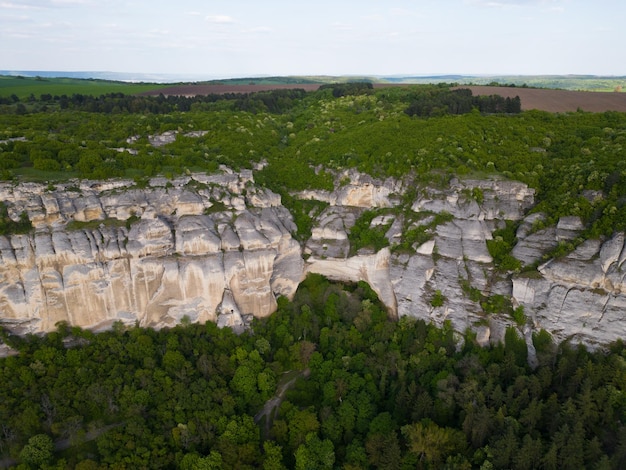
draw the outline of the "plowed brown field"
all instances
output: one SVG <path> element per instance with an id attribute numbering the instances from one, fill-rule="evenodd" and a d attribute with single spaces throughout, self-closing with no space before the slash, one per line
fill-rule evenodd
<path id="1" fill-rule="evenodd" d="M 579 109 L 590 112 L 596 112 L 615 111 L 626 112 L 626 93 L 620 92 L 595 92 L 573 91 L 511 87 L 471 86 L 464 86 L 460 88 L 470 88 L 474 95 L 491 95 L 495 94 L 505 97 L 513 98 L 519 95 L 523 110 L 537 109 L 552 112 L 564 112 L 575 111 Z"/>
<path id="2" fill-rule="evenodd" d="M 566 112 L 575 111 L 579 109 L 590 112 L 596 112 L 615 111 L 626 112 L 626 92 L 596 92 L 574 91 L 512 87 L 475 86 L 463 86 L 459 88 L 470 88 L 474 95 L 489 95 L 496 94 L 505 97 L 520 97 L 523 110 L 537 109 L 552 112 Z M 258 85 L 215 85 L 193 84 L 169 87 L 144 94 L 155 95 L 162 93 L 166 96 L 170 95 L 189 96 L 230 93 L 249 93 L 281 89 L 292 89 L 297 88 L 312 92 L 319 88 L 320 84 Z M 409 86 L 403 85 L 374 84 L 376 88 L 395 86 Z"/>

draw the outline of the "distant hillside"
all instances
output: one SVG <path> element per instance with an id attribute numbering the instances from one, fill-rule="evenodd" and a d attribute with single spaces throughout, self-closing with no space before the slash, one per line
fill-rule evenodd
<path id="1" fill-rule="evenodd" d="M 617 89 L 626 88 L 626 76 L 567 75 L 513 75 L 491 76 L 459 75 L 433 75 L 431 76 L 402 76 L 381 78 L 381 81 L 400 84 L 456 83 L 460 85 L 512 85 L 518 87 L 524 86 L 529 87 L 558 89 L 580 91 L 613 91 Z"/>
<path id="2" fill-rule="evenodd" d="M 185 74 L 127 73 L 92 71 L 18 71 L 0 70 L 0 75 L 16 77 L 65 78 L 88 80 L 101 80 L 134 83 L 170 84 L 179 83 L 195 83 L 241 85 L 253 84 L 257 85 L 310 84 L 340 83 L 351 81 L 366 81 L 374 83 L 405 84 L 457 83 L 464 85 L 490 85 L 494 84 L 563 89 L 567 90 L 612 91 L 619 87 L 626 87 L 626 76 L 574 75 L 479 75 L 457 74 L 404 75 L 322 76 L 259 76 L 230 78 L 207 74 Z"/>
<path id="3" fill-rule="evenodd" d="M 209 80 L 221 78 L 217 76 L 201 75 L 187 75 L 169 74 L 147 73 L 124 73 L 100 71 L 28 71 L 0 70 L 0 75 L 16 77 L 24 77 L 33 78 L 37 77 L 46 78 L 67 78 L 85 80 L 101 80 L 125 82 L 134 83 L 138 82 L 149 83 L 173 83 L 195 81 Z"/>
<path id="4" fill-rule="evenodd" d="M 360 81 L 376 84 L 394 84 L 399 85 L 422 84 L 455 83 L 461 85 L 488 85 L 559 89 L 578 91 L 613 91 L 617 89 L 626 88 L 626 76 L 613 77 L 601 76 L 528 76 L 520 75 L 486 76 L 464 75 L 456 74 L 452 75 L 404 76 L 302 76 L 280 77 L 253 77 L 212 80 L 197 82 L 209 85 L 274 85 L 342 83 Z"/>

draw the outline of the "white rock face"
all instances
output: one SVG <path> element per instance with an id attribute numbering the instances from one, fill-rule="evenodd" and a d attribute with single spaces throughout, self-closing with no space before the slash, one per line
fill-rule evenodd
<path id="1" fill-rule="evenodd" d="M 432 239 L 415 248 L 414 254 L 392 254 L 387 248 L 377 254 L 356 256 L 347 258 L 350 248 L 347 235 L 357 216 L 365 208 L 383 208 L 397 205 L 404 187 L 391 182 L 357 177 L 351 174 L 349 183 L 334 193 L 308 192 L 299 196 L 328 202 L 330 206 L 321 213 L 304 251 L 312 256 L 307 262 L 307 271 L 323 274 L 332 279 L 368 282 L 387 306 L 392 316 L 412 316 L 430 321 L 440 326 L 448 319 L 456 331 L 464 332 L 469 328 L 480 332 L 481 345 L 502 340 L 507 326 L 513 324 L 512 319 L 488 318 L 479 303 L 468 299 L 468 285 L 487 295 L 500 294 L 510 298 L 512 289 L 510 281 L 493 281 L 494 267 L 486 244 L 500 220 L 523 220 L 526 211 L 534 204 L 534 191 L 522 183 L 503 181 L 455 181 L 447 188 L 418 188 L 418 197 L 412 205 L 412 211 L 419 213 L 449 213 L 454 219 L 439 225 L 432 231 Z M 373 220 L 373 225 L 392 223 L 386 236 L 392 244 L 402 237 L 402 217 L 380 217 Z M 340 197 L 347 194 L 385 194 L 384 203 L 374 197 Z M 444 305 L 433 307 L 431 301 L 437 290 L 445 297 Z M 427 225 L 435 219 L 430 214 L 414 224 Z"/>
<path id="2" fill-rule="evenodd" d="M 451 258 L 459 260 L 467 259 L 473 261 L 483 263 L 492 263 L 492 258 L 487 250 L 486 240 L 492 240 L 492 231 L 484 221 L 458 219 L 442 225 L 437 228 L 437 235 L 435 244 L 440 255 L 447 258 Z"/>
<path id="3" fill-rule="evenodd" d="M 337 281 L 367 281 L 387 307 L 391 317 L 412 316 L 441 325 L 448 321 L 456 331 L 475 330 L 479 344 L 502 341 L 507 327 L 514 326 L 526 340 L 532 357 L 532 333 L 543 327 L 558 340 L 570 339 L 594 347 L 626 336 L 626 236 L 621 233 L 608 240 L 588 240 L 564 258 L 546 261 L 535 271 L 509 276 L 496 271 L 486 244 L 506 220 L 521 221 L 512 255 L 528 266 L 541 261 L 557 244 L 575 239 L 583 227 L 579 218 L 565 217 L 555 226 L 543 228 L 543 214 L 526 214 L 534 203 L 533 191 L 521 183 L 505 181 L 454 181 L 446 188 L 419 187 L 410 211 L 395 211 L 406 187 L 393 180 L 381 181 L 350 171 L 340 176 L 343 183 L 334 192 L 308 191 L 297 196 L 326 202 L 330 205 L 316 217 L 311 238 L 302 246 L 291 237 L 296 225 L 276 194 L 256 187 L 250 170 L 236 174 L 226 168 L 221 175 L 192 175 L 172 180 L 153 178 L 146 189 L 136 188 L 131 181 L 71 182 L 51 191 L 39 184 L 0 184 L 0 199 L 7 205 L 9 216 L 16 221 L 25 210 L 36 229 L 31 235 L 0 236 L 0 324 L 18 333 L 51 331 L 59 321 L 97 330 L 110 327 L 115 321 L 157 328 L 176 324 L 185 317 L 196 322 L 212 321 L 241 331 L 251 316 L 264 317 L 275 311 L 278 294 L 291 298 L 306 273 L 319 273 Z M 351 257 L 349 234 L 361 212 L 373 208 L 390 209 L 372 220 L 372 225 L 389 227 L 385 235 L 392 245 L 402 240 L 405 230 L 424 228 L 429 239 L 422 237 L 407 251 L 384 249 L 375 254 L 364 250 Z M 508 314 L 484 312 L 485 301 L 499 297 L 525 309 L 526 323 L 518 326 Z"/>
<path id="4" fill-rule="evenodd" d="M 535 231 L 535 224 L 543 220 L 543 214 L 525 214 L 534 204 L 534 192 L 521 183 L 502 181 L 453 181 L 448 188 L 418 188 L 418 196 L 412 205 L 413 212 L 449 213 L 453 220 L 439 225 L 431 231 L 432 239 L 415 248 L 415 253 L 389 253 L 386 249 L 377 255 L 347 257 L 350 248 L 347 235 L 362 207 L 388 207 L 370 197 L 339 197 L 339 194 L 381 194 L 383 187 L 389 189 L 386 200 L 393 205 L 401 188 L 382 181 L 367 180 L 360 191 L 350 187 L 359 180 L 355 178 L 337 193 L 306 193 L 304 197 L 323 200 L 332 204 L 319 216 L 306 250 L 312 256 L 307 263 L 307 269 L 340 280 L 366 280 L 394 314 L 421 318 L 439 325 L 448 320 L 456 331 L 475 330 L 479 344 L 502 341 L 507 327 L 514 326 L 527 341 L 532 357 L 532 332 L 544 328 L 559 341 L 571 338 L 592 348 L 626 336 L 626 286 L 622 266 L 626 260 L 625 235 L 619 234 L 607 241 L 587 240 L 566 258 L 545 263 L 536 271 L 507 278 L 496 272 L 486 244 L 505 220 L 521 220 L 517 234 L 518 242 L 511 253 L 525 265 L 535 263 L 561 242 L 573 240 L 584 227 L 578 217 L 564 217 L 554 226 Z M 510 316 L 484 312 L 480 302 L 497 295 L 509 300 L 516 307 L 522 305 L 528 320 L 525 325 L 517 325 Z M 402 237 L 402 224 L 399 218 L 393 221 L 387 236 L 392 243 Z M 431 303 L 435 293 L 440 293 L 444 300 L 441 306 Z M 417 223 L 428 224 L 434 219 L 430 216 Z M 376 223 L 388 223 L 390 219 L 379 218 Z M 384 254 L 384 263 L 378 263 L 380 254 Z"/>
<path id="5" fill-rule="evenodd" d="M 333 206 L 342 206 L 364 208 L 369 208 L 392 207 L 398 203 L 393 196 L 401 193 L 402 189 L 402 184 L 396 180 L 390 179 L 384 181 L 376 180 L 367 175 L 359 173 L 354 170 L 348 170 L 338 177 L 343 182 L 336 190 L 331 192 L 325 191 L 304 191 L 296 195 L 301 199 L 311 199 L 326 202 Z"/>
<path id="6" fill-rule="evenodd" d="M 384 248 L 375 255 L 359 255 L 343 259 L 322 259 L 310 258 L 307 263 L 306 272 L 321 274 L 332 280 L 352 282 L 366 281 L 389 310 L 390 316 L 397 318 L 397 308 L 395 295 L 390 277 L 389 265 L 390 261 L 390 253 L 388 248 Z"/>
<path id="7" fill-rule="evenodd" d="M 460 219 L 483 220 L 518 220 L 523 218 L 525 211 L 534 204 L 534 190 L 522 183 L 511 181 L 485 180 L 467 180 L 463 181 L 453 180 L 449 188 L 422 188 L 412 208 L 413 212 L 428 211 L 438 213 L 447 212 Z"/>
<path id="8" fill-rule="evenodd" d="M 513 276 L 513 297 L 517 303 L 524 306 L 526 314 L 531 317 L 534 327 L 547 329 L 559 340 L 572 339 L 592 347 L 608 343 L 626 335 L 626 276 L 623 270 L 626 250 L 623 233 L 619 233 L 603 243 L 597 240 L 588 240 L 567 256 L 561 259 L 550 261 L 539 267 L 537 274 Z"/>
<path id="9" fill-rule="evenodd" d="M 317 217 L 317 224 L 312 230 L 312 237 L 307 241 L 304 252 L 318 257 L 344 258 L 348 256 L 350 249 L 350 244 L 348 238 L 348 233 L 355 223 L 358 211 L 354 208 L 350 207 L 336 206 L 330 206 Z"/>
<path id="10" fill-rule="evenodd" d="M 0 289 L 1 323 L 17 332 L 53 331 L 59 321 L 92 329 L 108 328 L 115 321 L 159 328 L 179 323 L 183 317 L 200 322 L 211 320 L 233 327 L 242 326 L 242 316 L 249 314 L 261 317 L 269 315 L 276 309 L 276 295 L 293 296 L 304 272 L 300 246 L 290 235 L 294 227 L 291 216 L 280 204 L 280 198 L 271 192 L 248 187 L 244 198 L 242 191 L 251 180 L 251 174 L 226 175 L 188 177 L 170 181 L 155 180 L 148 189 L 133 189 L 130 182 L 82 184 L 77 192 L 70 183 L 49 193 L 40 185 L 1 186 L 0 190 L 15 218 L 25 209 L 35 227 L 35 234 L 0 237 Z M 89 223 L 78 227 L 75 222 Z M 66 226 L 74 220 L 74 228 Z"/>

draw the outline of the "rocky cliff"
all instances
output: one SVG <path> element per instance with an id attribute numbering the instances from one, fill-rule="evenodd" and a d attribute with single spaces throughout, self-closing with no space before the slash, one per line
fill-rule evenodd
<path id="1" fill-rule="evenodd" d="M 545 328 L 559 340 L 571 338 L 593 347 L 626 335 L 626 292 L 622 266 L 626 258 L 623 233 L 608 240 L 589 240 L 562 259 L 545 261 L 542 256 L 561 241 L 574 239 L 583 227 L 577 218 L 563 218 L 557 226 L 534 230 L 541 214 L 527 214 L 534 204 L 534 191 L 522 183 L 497 180 L 453 180 L 447 187 L 416 186 L 393 180 L 380 181 L 351 171 L 337 177 L 341 184 L 332 192 L 306 191 L 296 197 L 323 201 L 327 206 L 315 219 L 311 238 L 301 245 L 291 237 L 296 225 L 276 194 L 256 186 L 251 172 L 234 173 L 226 171 L 218 175 L 193 175 L 172 180 L 157 177 L 141 188 L 130 181 L 72 182 L 54 187 L 34 184 L 1 184 L 0 197 L 14 221 L 25 211 L 34 227 L 32 234 L 0 236 L 0 324 L 18 333 L 54 330 L 58 321 L 93 329 L 107 328 L 115 321 L 159 328 L 177 323 L 185 317 L 192 321 L 216 321 L 219 325 L 242 328 L 248 315 L 263 317 L 275 311 L 277 295 L 291 297 L 307 272 L 321 273 L 332 279 L 368 282 L 388 308 L 391 317 L 414 316 L 442 325 L 447 319 L 459 333 L 472 328 L 481 344 L 502 340 L 506 327 L 515 326 L 531 345 L 532 332 Z M 524 266 L 540 265 L 514 274 L 496 269 L 486 244 L 506 221 L 518 221 L 517 240 L 512 254 Z M 377 209 L 371 228 L 384 230 L 390 246 L 377 252 L 350 247 L 349 232 L 364 211 Z M 421 236 L 407 244 L 408 234 L 420 232 Z"/>
<path id="2" fill-rule="evenodd" d="M 240 327 L 243 323 L 242 315 L 267 316 L 276 309 L 276 295 L 292 296 L 301 279 L 303 268 L 300 245 L 291 238 L 293 220 L 274 193 L 254 188 L 250 174 L 198 175 L 171 181 L 155 179 L 145 188 L 136 188 L 128 181 L 60 185 L 53 189 L 34 184 L 4 185 L 0 188 L 0 199 L 7 202 L 10 217 L 26 211 L 35 229 L 33 234 L 0 237 L 0 306 L 3 324 L 18 332 L 51 331 L 59 321 L 94 329 L 106 328 L 115 321 L 159 328 L 179 322 L 185 315 L 192 321 L 216 321 L 221 325 Z"/>
<path id="3" fill-rule="evenodd" d="M 394 181 L 375 181 L 351 172 L 350 183 L 333 194 L 306 192 L 300 196 L 325 201 L 330 205 L 317 217 L 317 225 L 304 250 L 309 256 L 306 269 L 337 279 L 368 281 L 395 317 L 412 316 L 442 325 L 447 319 L 456 331 L 474 330 L 481 344 L 502 341 L 507 327 L 513 326 L 526 339 L 532 354 L 532 333 L 544 329 L 550 332 L 558 342 L 569 338 L 593 348 L 626 336 L 626 295 L 622 266 L 626 258 L 623 233 L 610 240 L 589 240 L 563 259 L 547 261 L 537 269 L 531 268 L 560 242 L 572 240 L 584 229 L 578 217 L 563 217 L 556 226 L 538 230 L 532 229 L 543 214 L 527 212 L 534 206 L 534 191 L 522 183 L 496 180 L 454 180 L 445 188 L 419 187 L 408 211 L 402 207 L 399 196 L 408 192 Z M 371 222 L 389 227 L 386 234 L 392 248 L 375 253 L 362 252 L 346 259 L 349 250 L 348 233 L 363 209 L 373 207 L 394 208 Z M 515 274 L 497 269 L 486 245 L 496 229 L 502 228 L 506 220 L 518 223 L 517 240 L 511 254 L 520 261 L 522 272 Z M 421 227 L 428 236 L 421 244 L 416 243 L 408 250 L 393 249 L 408 231 Z M 443 222 L 433 225 L 437 215 L 446 214 Z"/>
<path id="4" fill-rule="evenodd" d="M 498 277 L 486 244 L 492 237 L 492 232 L 505 220 L 519 220 L 534 203 L 534 192 L 522 183 L 503 181 L 453 181 L 447 188 L 419 187 L 408 211 L 398 196 L 407 192 L 392 181 L 363 183 L 361 175 L 352 173 L 350 183 L 340 191 L 354 196 L 361 187 L 360 197 L 329 199 L 331 204 L 318 218 L 318 224 L 304 250 L 312 255 L 308 260 L 308 269 L 335 278 L 340 278 L 336 273 L 349 264 L 362 266 L 350 270 L 349 278 L 367 281 L 386 304 L 393 316 L 411 316 L 428 320 L 440 326 L 448 319 L 456 331 L 463 332 L 469 328 L 477 331 L 479 340 L 484 344 L 502 339 L 506 325 L 513 323 L 510 318 L 486 315 L 479 302 L 470 300 L 467 290 L 470 286 L 487 295 L 497 294 L 511 296 L 511 283 Z M 385 214 L 372 220 L 372 224 L 389 226 L 386 236 L 392 246 L 401 240 L 407 231 L 423 228 L 428 240 L 404 250 L 386 249 L 374 254 L 362 253 L 348 259 L 329 258 L 328 254 L 346 253 L 347 234 L 354 223 L 358 212 L 370 207 L 393 208 Z M 436 214 L 446 214 L 445 222 L 434 225 Z M 436 294 L 444 302 L 440 305 L 432 300 Z M 329 200 L 324 194 L 318 194 L 319 200 Z M 384 270 L 374 270 L 374 266 L 384 266 Z M 359 201 L 360 205 L 349 205 L 354 200 Z M 304 197 L 312 197 L 312 193 L 306 193 Z"/>
<path id="5" fill-rule="evenodd" d="M 618 233 L 612 238 L 603 242 L 598 240 L 588 240 L 568 255 L 560 259 L 553 259 L 539 266 L 538 271 L 514 276 L 512 280 L 513 288 L 512 295 L 516 302 L 523 306 L 529 316 L 533 327 L 540 327 L 549 331 L 559 340 L 569 339 L 593 346 L 626 337 L 626 281 L 623 267 L 626 260 L 626 252 L 623 233 Z"/>

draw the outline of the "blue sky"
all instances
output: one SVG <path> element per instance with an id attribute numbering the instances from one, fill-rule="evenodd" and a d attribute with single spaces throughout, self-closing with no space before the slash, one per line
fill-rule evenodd
<path id="1" fill-rule="evenodd" d="M 321 0 L 317 2 L 290 0 L 0 0 L 0 70 L 102 71 L 217 76 L 297 75 L 492 74 L 573 74 L 626 75 L 624 55 L 626 0 Z"/>

